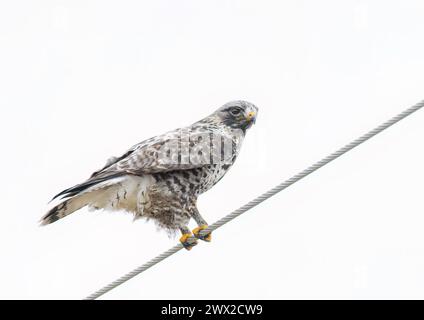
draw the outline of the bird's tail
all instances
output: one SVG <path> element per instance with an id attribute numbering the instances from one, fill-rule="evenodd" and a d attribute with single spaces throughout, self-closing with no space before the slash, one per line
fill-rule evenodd
<path id="1" fill-rule="evenodd" d="M 50 224 L 84 207 L 90 203 L 87 198 L 87 194 L 83 194 L 81 195 L 77 195 L 73 197 L 63 201 L 48 211 L 48 213 L 43 216 L 40 220 L 40 225 L 45 225 Z"/>
<path id="2" fill-rule="evenodd" d="M 61 197 L 66 199 L 51 209 L 41 218 L 40 223 L 42 225 L 46 225 L 54 222 L 88 205 L 92 205 L 98 196 L 98 193 L 119 181 L 116 178 L 121 176 L 121 174 L 115 174 L 113 175 L 108 175 L 101 177 L 91 178 L 85 182 L 65 190 L 54 197 L 53 200 Z"/>

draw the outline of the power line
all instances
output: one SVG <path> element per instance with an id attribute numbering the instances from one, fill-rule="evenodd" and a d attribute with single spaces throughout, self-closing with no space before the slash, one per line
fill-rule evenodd
<path id="1" fill-rule="evenodd" d="M 365 134 L 319 161 L 302 171 L 256 198 L 238 209 L 227 215 L 200 232 L 201 236 L 213 231 L 234 219 L 250 209 L 254 207 L 283 190 L 344 154 L 381 132 L 420 109 L 424 106 L 424 100 L 423 100 Z M 170 249 L 111 283 L 85 298 L 85 300 L 94 300 L 148 269 L 179 251 L 184 247 L 179 243 Z M 196 238 L 192 237 L 187 241 L 195 241 Z"/>

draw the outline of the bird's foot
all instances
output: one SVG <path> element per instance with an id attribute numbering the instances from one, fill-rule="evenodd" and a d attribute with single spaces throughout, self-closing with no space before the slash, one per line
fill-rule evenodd
<path id="1" fill-rule="evenodd" d="M 205 235 L 201 234 L 200 231 L 201 231 L 208 228 L 208 225 L 204 224 L 206 225 L 202 225 L 196 228 L 192 231 L 195 237 L 199 239 L 204 241 L 209 242 L 211 241 L 211 232 L 210 232 Z"/>
<path id="2" fill-rule="evenodd" d="M 179 239 L 181 243 L 185 249 L 190 250 L 195 246 L 197 245 L 197 239 L 188 239 L 192 237 L 192 234 L 190 233 L 184 233 L 180 239 Z"/>

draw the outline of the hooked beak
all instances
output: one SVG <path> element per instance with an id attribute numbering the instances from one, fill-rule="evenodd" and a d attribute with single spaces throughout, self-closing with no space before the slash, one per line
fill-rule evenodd
<path id="1" fill-rule="evenodd" d="M 256 113 L 254 112 L 249 112 L 246 117 L 247 122 L 250 122 L 248 123 L 252 122 L 254 124 L 256 120 Z"/>

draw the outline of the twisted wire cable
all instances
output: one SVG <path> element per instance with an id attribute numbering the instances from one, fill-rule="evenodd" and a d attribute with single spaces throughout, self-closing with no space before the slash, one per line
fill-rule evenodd
<path id="1" fill-rule="evenodd" d="M 371 138 L 381 132 L 420 109 L 424 106 L 424 100 L 409 108 L 375 128 L 317 162 L 285 181 L 254 199 L 238 209 L 225 216 L 211 225 L 207 228 L 200 231 L 200 235 L 206 235 L 234 219 L 254 207 L 295 183 L 349 151 L 363 143 Z M 96 299 L 134 277 L 181 250 L 184 247 L 180 243 L 137 268 L 114 281 L 85 298 L 85 300 L 92 300 Z M 197 239 L 193 236 L 186 241 L 193 242 Z"/>

